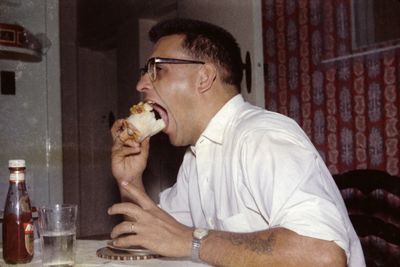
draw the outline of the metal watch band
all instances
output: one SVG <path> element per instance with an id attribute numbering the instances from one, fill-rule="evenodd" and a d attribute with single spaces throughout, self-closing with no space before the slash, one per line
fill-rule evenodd
<path id="1" fill-rule="evenodd" d="M 192 260 L 196 262 L 201 262 L 200 255 L 200 249 L 202 240 L 208 236 L 208 229 L 198 228 L 193 231 L 192 244 Z"/>
<path id="2" fill-rule="evenodd" d="M 201 240 L 196 238 L 193 238 L 192 241 L 192 260 L 195 262 L 201 262 L 200 255 Z"/>

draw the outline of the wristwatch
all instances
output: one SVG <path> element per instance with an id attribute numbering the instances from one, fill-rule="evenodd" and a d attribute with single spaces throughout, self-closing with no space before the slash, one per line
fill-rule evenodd
<path id="1" fill-rule="evenodd" d="M 206 238 L 208 235 L 208 230 L 206 229 L 198 228 L 193 231 L 192 248 L 192 260 L 196 262 L 201 262 L 200 255 L 200 249 L 202 240 Z"/>

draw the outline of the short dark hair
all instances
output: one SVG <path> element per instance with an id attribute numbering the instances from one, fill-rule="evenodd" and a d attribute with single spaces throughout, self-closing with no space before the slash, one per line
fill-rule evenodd
<path id="1" fill-rule="evenodd" d="M 240 91 L 240 86 L 243 75 L 243 66 L 240 49 L 238 44 L 234 37 L 229 32 L 222 28 L 213 24 L 201 21 L 191 19 L 175 18 L 162 21 L 153 26 L 149 32 L 150 40 L 155 44 L 161 37 L 177 34 L 181 34 L 185 36 L 182 46 L 188 53 L 196 59 L 205 61 L 208 60 L 220 66 L 223 70 L 221 76 L 222 81 L 236 86 Z"/>

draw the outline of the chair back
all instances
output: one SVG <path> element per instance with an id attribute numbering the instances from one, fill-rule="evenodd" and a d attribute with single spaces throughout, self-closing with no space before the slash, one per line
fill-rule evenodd
<path id="1" fill-rule="evenodd" d="M 400 177 L 390 175 L 384 171 L 376 170 L 353 170 L 345 173 L 333 175 L 334 180 L 340 190 L 347 207 L 351 221 L 360 239 L 363 249 L 367 267 L 382 266 L 400 266 Z"/>

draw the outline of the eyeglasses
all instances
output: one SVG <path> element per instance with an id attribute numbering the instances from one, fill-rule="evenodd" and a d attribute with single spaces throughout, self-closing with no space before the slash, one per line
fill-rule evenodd
<path id="1" fill-rule="evenodd" d="M 154 57 L 149 59 L 144 67 L 140 69 L 141 71 L 141 76 L 146 75 L 144 74 L 148 73 L 151 80 L 153 82 L 156 80 L 157 76 L 157 64 L 204 64 L 206 63 L 202 61 L 192 60 L 179 59 L 173 58 L 168 58 Z"/>

